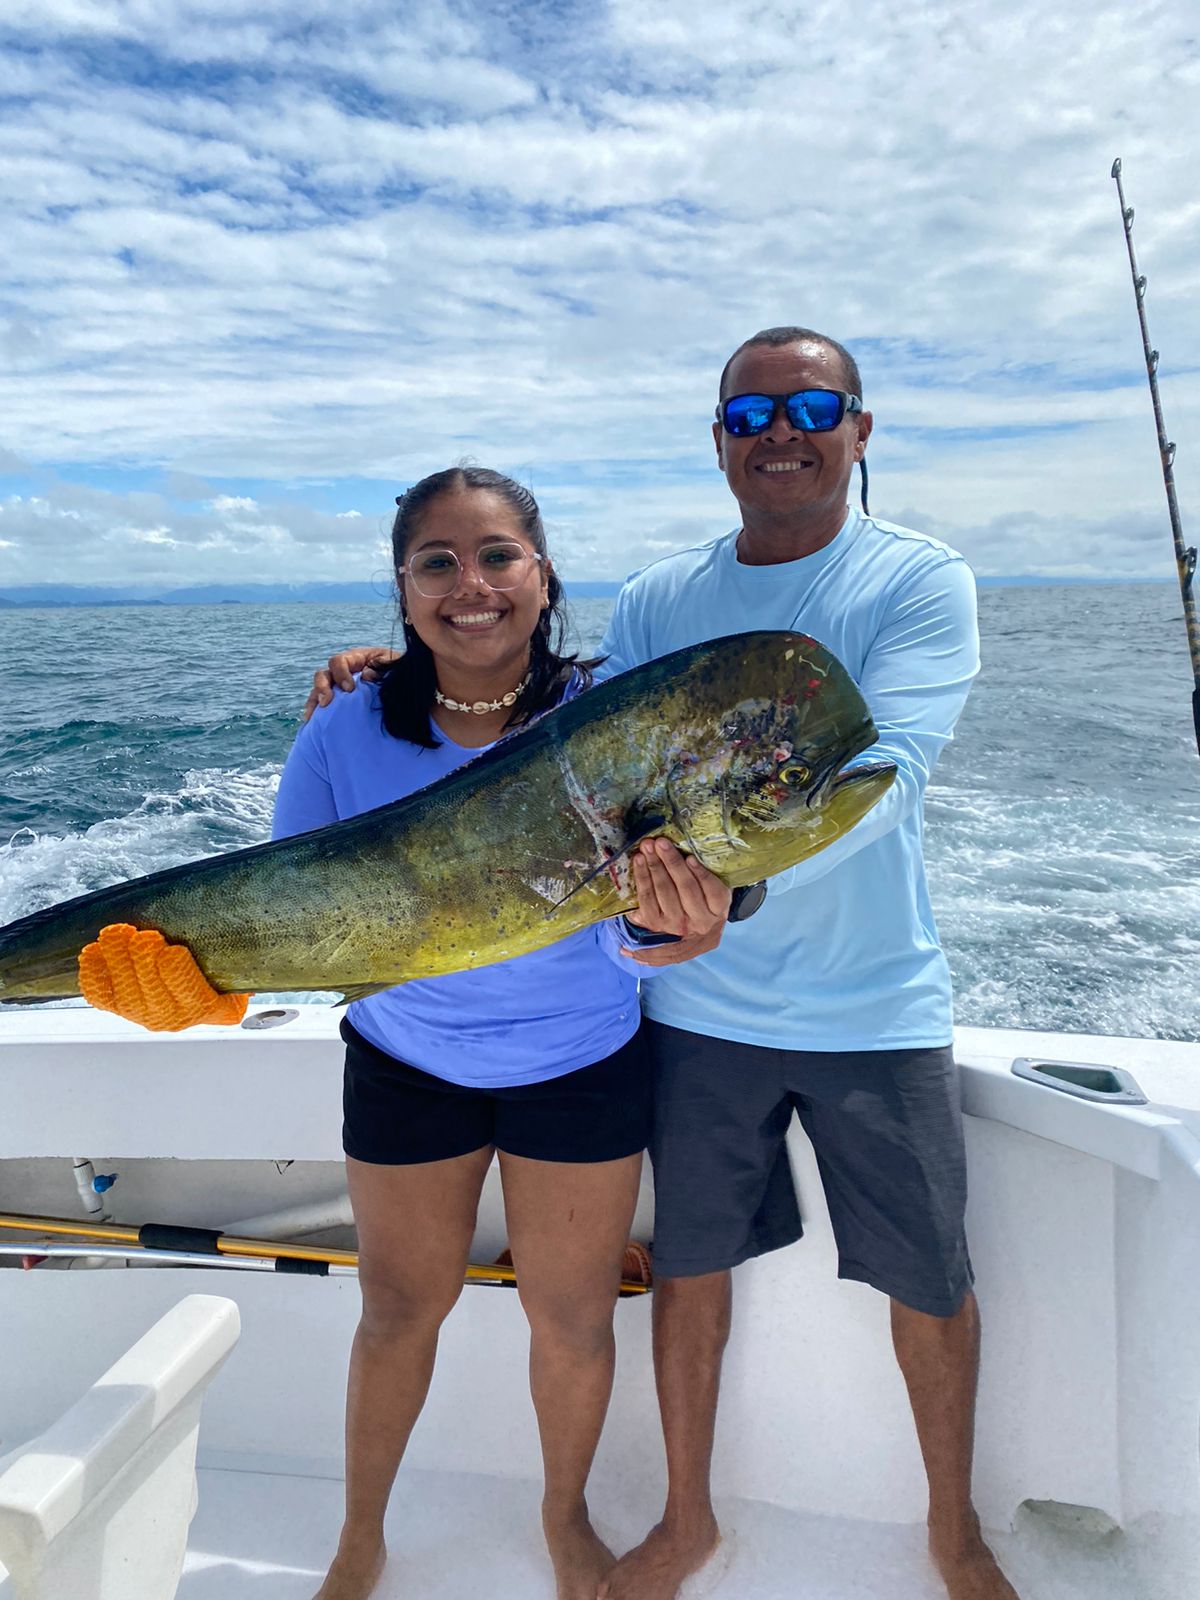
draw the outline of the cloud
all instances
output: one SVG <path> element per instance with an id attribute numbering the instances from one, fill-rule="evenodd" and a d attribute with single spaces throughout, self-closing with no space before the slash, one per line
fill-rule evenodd
<path id="1" fill-rule="evenodd" d="M 1200 286 L 1200 203 L 1193 196 L 1200 53 L 1182 9 L 1139 0 L 1124 8 L 933 3 L 913 11 L 861 0 L 852 22 L 833 0 L 726 8 L 688 2 L 404 7 L 364 0 L 346 14 L 314 0 L 8 0 L 0 35 L 0 184 L 8 243 L 0 387 L 11 451 L 59 476 L 42 517 L 67 530 L 71 475 L 123 472 L 166 489 L 156 510 L 91 506 L 117 561 L 145 561 L 153 528 L 167 529 L 189 578 L 213 576 L 232 548 L 261 563 L 334 549 L 323 511 L 306 520 L 293 503 L 313 480 L 378 480 L 383 504 L 359 507 L 373 531 L 398 487 L 461 456 L 532 471 L 586 576 L 617 575 L 659 542 L 733 519 L 705 431 L 723 358 L 751 330 L 787 321 L 826 327 L 857 349 L 878 426 L 872 447 L 880 507 L 921 507 L 951 539 L 1025 517 L 1032 539 L 994 543 L 1043 570 L 1111 517 L 1127 529 L 1122 560 L 1142 558 L 1134 528 L 1161 497 L 1110 160 L 1124 156 L 1170 425 L 1182 442 L 1196 437 L 1200 399 L 1193 309 Z M 213 509 L 247 480 L 269 485 L 239 523 Z M 7 582 L 23 534 L 0 563 Z M 1195 475 L 1180 488 L 1192 515 Z"/>
<path id="2" fill-rule="evenodd" d="M 264 582 L 369 580 L 376 571 L 390 569 L 386 545 L 371 518 L 318 511 L 304 504 L 260 503 L 250 496 L 219 495 L 196 510 L 183 510 L 161 495 L 139 491 L 116 493 L 56 480 L 39 496 L 12 496 L 0 504 L 0 587 L 46 582 L 161 584 L 182 585 L 202 579 Z"/>
<path id="3" fill-rule="evenodd" d="M 188 502 L 210 500 L 214 498 L 214 487 L 206 480 L 189 473 L 175 472 L 166 472 L 163 481 L 165 492 L 170 499 Z"/>

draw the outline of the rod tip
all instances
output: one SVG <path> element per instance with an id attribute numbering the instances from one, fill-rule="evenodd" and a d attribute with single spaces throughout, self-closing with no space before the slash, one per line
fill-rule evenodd
<path id="1" fill-rule="evenodd" d="M 1115 179 L 1119 176 L 1122 168 L 1121 158 L 1118 157 L 1113 161 L 1110 176 Z"/>

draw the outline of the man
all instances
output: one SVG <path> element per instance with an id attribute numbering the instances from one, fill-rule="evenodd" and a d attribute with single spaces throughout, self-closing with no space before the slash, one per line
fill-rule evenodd
<path id="1" fill-rule="evenodd" d="M 959 555 L 938 542 L 847 509 L 848 488 L 872 430 L 855 361 L 836 341 L 804 328 L 766 329 L 738 348 L 724 370 L 713 431 L 718 461 L 741 510 L 734 533 L 664 558 L 631 577 L 618 598 L 603 648 L 616 672 L 706 638 L 757 628 L 802 629 L 829 647 L 860 685 L 881 735 L 869 754 L 897 763 L 893 789 L 842 841 L 771 881 L 763 908 L 720 938 L 695 936 L 678 884 L 678 862 L 646 851 L 638 883 L 654 883 L 637 916 L 652 929 L 685 934 L 683 945 L 645 950 L 643 960 L 671 967 L 645 988 L 644 1007 L 657 1067 L 654 1353 L 670 1481 L 663 1519 L 600 1585 L 600 1600 L 672 1600 L 720 1544 L 708 1486 L 722 1356 L 729 1332 L 733 1266 L 798 1239 L 802 1230 L 784 1140 L 794 1108 L 814 1141 L 844 1276 L 866 1282 L 890 1296 L 894 1345 L 909 1393 L 929 1484 L 929 1546 L 951 1600 L 1018 1600 L 982 1539 L 970 1495 L 979 1323 L 963 1229 L 965 1160 L 952 1039 L 950 978 L 929 906 L 921 850 L 923 788 L 960 712 L 979 664 L 973 576 Z"/>
<path id="2" fill-rule="evenodd" d="M 906 1381 L 929 1482 L 929 1548 L 952 1600 L 1016 1600 L 980 1535 L 970 1495 L 979 1323 L 962 1226 L 966 1177 L 952 1041 L 950 980 L 929 907 L 921 850 L 921 802 L 928 775 L 961 710 L 978 663 L 973 577 L 957 553 L 930 539 L 847 510 L 848 486 L 872 431 L 855 362 L 836 341 L 800 327 L 758 333 L 735 352 L 722 377 L 713 431 L 718 461 L 741 510 L 740 530 L 653 564 L 623 588 L 603 647 L 617 671 L 703 638 L 753 628 L 801 628 L 829 647 L 861 686 L 881 735 L 869 754 L 897 762 L 895 786 L 850 835 L 772 882 L 763 908 L 711 951 L 647 984 L 644 1003 L 659 1071 L 655 1145 L 655 1356 L 671 1487 L 663 1520 L 600 1586 L 603 1600 L 674 1600 L 683 1581 L 706 1561 L 719 1537 L 708 1486 L 721 1357 L 729 1331 L 732 1267 L 798 1237 L 801 1227 L 783 1140 L 794 1104 L 816 1147 L 844 1276 L 871 1283 L 891 1297 L 894 1345 Z M 747 1185 L 745 1162 L 756 1162 L 760 1182 Z"/>

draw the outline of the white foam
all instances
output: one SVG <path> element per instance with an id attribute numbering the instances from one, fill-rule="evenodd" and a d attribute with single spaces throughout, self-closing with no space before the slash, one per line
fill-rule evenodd
<path id="1" fill-rule="evenodd" d="M 0 925 L 67 899 L 169 867 L 262 842 L 269 837 L 272 808 L 279 777 L 279 767 L 269 766 L 240 771 L 206 768 L 186 772 L 181 789 L 174 793 L 150 793 L 131 813 L 96 823 L 84 831 L 53 834 L 22 827 L 0 849 Z"/>

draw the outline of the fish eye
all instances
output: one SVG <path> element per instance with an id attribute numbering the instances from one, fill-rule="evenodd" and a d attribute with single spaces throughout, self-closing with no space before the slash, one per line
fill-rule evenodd
<path id="1" fill-rule="evenodd" d="M 802 785 L 807 782 L 811 775 L 811 769 L 803 763 L 799 761 L 789 759 L 782 763 L 779 769 L 778 776 L 785 783 L 795 785 Z"/>

